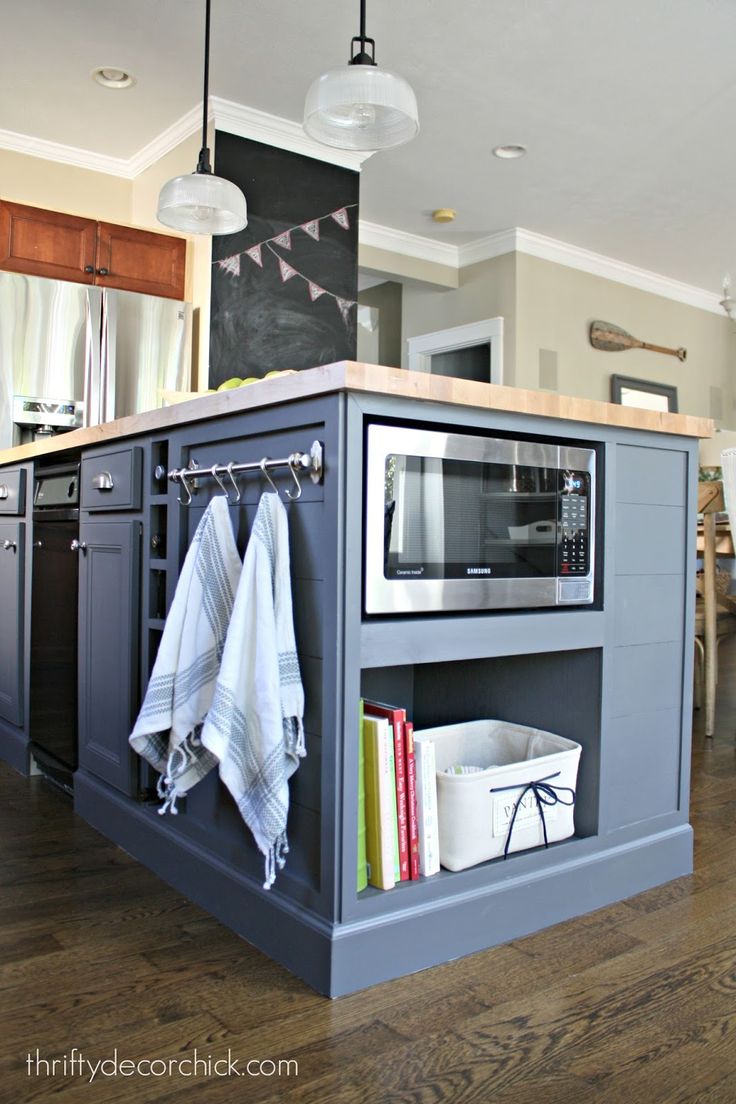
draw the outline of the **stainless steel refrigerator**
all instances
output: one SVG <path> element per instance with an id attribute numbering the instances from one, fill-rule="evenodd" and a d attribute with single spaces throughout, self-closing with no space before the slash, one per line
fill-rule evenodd
<path id="1" fill-rule="evenodd" d="M 20 442 L 20 431 L 13 421 L 13 397 L 19 395 L 56 401 L 73 400 L 84 402 L 82 425 L 91 425 L 163 405 L 162 391 L 190 389 L 191 365 L 191 304 L 161 298 L 0 271 L 0 450 Z"/>

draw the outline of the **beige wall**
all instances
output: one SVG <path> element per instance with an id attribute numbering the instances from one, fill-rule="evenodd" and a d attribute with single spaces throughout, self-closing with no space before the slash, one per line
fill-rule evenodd
<path id="1" fill-rule="evenodd" d="M 731 378 L 735 350 L 732 326 L 727 318 L 581 271 L 519 253 L 516 266 L 516 385 L 538 389 L 540 385 L 540 350 L 545 351 L 541 363 L 553 364 L 556 356 L 557 392 L 602 400 L 610 399 L 610 378 L 613 373 L 677 386 L 680 412 L 713 416 L 721 398 L 723 424 L 734 424 Z M 686 347 L 688 356 L 684 363 L 671 356 L 635 349 L 617 353 L 600 352 L 590 345 L 588 335 L 590 322 L 597 319 L 616 324 L 641 340 L 670 347 Z"/>
<path id="2" fill-rule="evenodd" d="M 358 292 L 358 303 L 375 308 L 379 311 L 379 318 L 377 348 L 377 363 L 391 367 L 401 367 L 402 330 L 402 287 L 397 281 L 389 281 Z M 358 359 L 362 359 L 359 354 Z"/>
<path id="3" fill-rule="evenodd" d="M 412 282 L 405 284 L 402 308 L 402 367 L 408 367 L 407 338 L 498 316 L 504 317 L 504 383 L 516 384 L 515 374 L 516 280 L 517 254 L 507 254 L 500 257 L 464 268 L 460 272 L 460 286 L 456 289 L 441 289 Z"/>
<path id="4" fill-rule="evenodd" d="M 0 197 L 7 200 L 105 221 L 129 223 L 131 219 L 131 197 L 132 181 L 108 174 L 85 169 L 11 151 L 0 149 Z"/>

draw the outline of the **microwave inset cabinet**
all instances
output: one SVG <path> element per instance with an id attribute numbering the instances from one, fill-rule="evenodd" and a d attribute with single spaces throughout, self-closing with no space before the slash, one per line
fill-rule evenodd
<path id="1" fill-rule="evenodd" d="M 399 614 L 447 611 L 527 608 L 592 604 L 594 596 L 596 455 L 593 450 L 570 444 L 502 439 L 370 423 L 367 432 L 366 516 L 365 521 L 365 613 L 370 614 Z"/>

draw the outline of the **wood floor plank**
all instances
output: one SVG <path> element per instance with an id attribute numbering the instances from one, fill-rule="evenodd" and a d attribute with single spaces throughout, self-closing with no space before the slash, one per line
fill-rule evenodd
<path id="1" fill-rule="evenodd" d="M 706 741 L 698 716 L 693 739 L 692 818 L 695 831 L 696 874 L 524 939 L 330 1003 L 190 903 L 76 817 L 68 800 L 38 778 L 24 779 L 0 764 L 0 1101 L 48 1104 L 62 1096 L 66 1104 L 228 1104 L 244 1098 L 251 1104 L 669 1104 L 736 1104 L 736 639 L 723 643 L 715 739 Z M 36 1046 L 50 1058 L 79 1047 L 96 1061 L 118 1052 L 133 1059 L 187 1057 L 195 1048 L 214 1057 L 291 1059 L 299 1062 L 298 1078 L 118 1078 L 90 1085 L 78 1077 L 28 1078 L 23 1057 Z"/>

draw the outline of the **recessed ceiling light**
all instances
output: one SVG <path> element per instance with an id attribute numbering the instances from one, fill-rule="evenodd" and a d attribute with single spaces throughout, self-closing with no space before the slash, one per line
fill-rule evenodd
<path id="1" fill-rule="evenodd" d="M 495 156 L 502 159 L 515 159 L 523 157 L 527 152 L 527 147 L 520 144 L 510 144 L 495 147 L 492 151 Z"/>
<path id="2" fill-rule="evenodd" d="M 134 79 L 132 75 L 123 69 L 112 66 L 103 66 L 96 69 L 91 73 L 92 79 L 104 87 L 108 88 L 119 89 L 130 87 L 134 83 Z"/>

